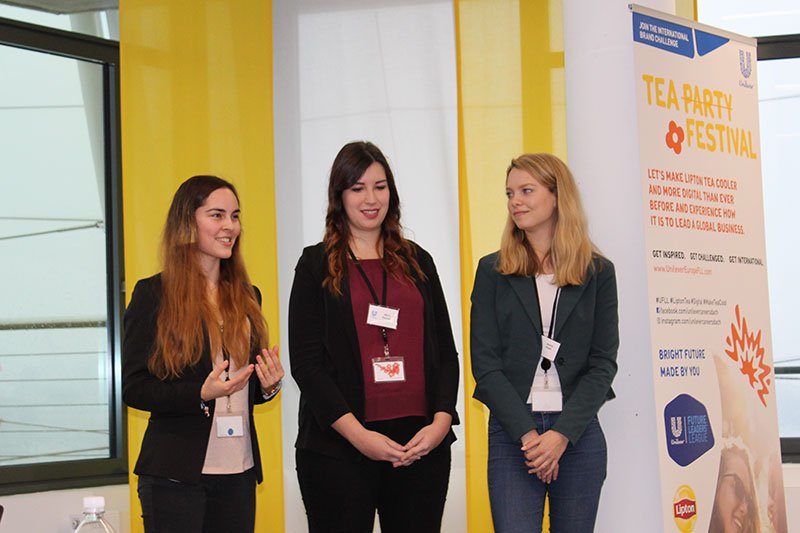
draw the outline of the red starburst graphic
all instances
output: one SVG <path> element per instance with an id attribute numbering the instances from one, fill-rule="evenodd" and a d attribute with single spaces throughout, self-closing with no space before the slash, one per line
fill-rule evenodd
<path id="1" fill-rule="evenodd" d="M 764 362 L 765 349 L 761 344 L 762 331 L 760 329 L 754 332 L 749 331 L 746 319 L 740 313 L 739 305 L 735 306 L 736 323 L 731 323 L 731 334 L 725 339 L 729 349 L 725 350 L 726 354 L 735 362 L 739 363 L 739 370 L 748 380 L 749 384 L 757 394 L 762 404 L 766 407 L 766 396 L 770 393 L 771 379 L 769 379 L 772 368 Z"/>

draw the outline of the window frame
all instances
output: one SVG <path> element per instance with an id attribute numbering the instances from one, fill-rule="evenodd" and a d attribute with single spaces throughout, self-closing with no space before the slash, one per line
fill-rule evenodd
<path id="1" fill-rule="evenodd" d="M 121 396 L 121 327 L 124 308 L 124 282 L 120 120 L 120 103 L 119 42 L 8 19 L 0 18 L 0 45 L 24 49 L 102 65 L 105 181 L 105 204 L 107 295 L 107 331 L 109 422 L 109 458 L 0 466 L 0 496 L 61 489 L 128 483 L 127 422 Z"/>
<path id="2" fill-rule="evenodd" d="M 790 35 L 766 36 L 757 38 L 757 57 L 758 61 L 800 58 L 800 33 Z M 780 440 L 783 463 L 800 463 L 800 437 L 781 437 Z M 800 366 L 773 366 L 776 377 L 780 375 L 795 375 L 800 376 Z"/>

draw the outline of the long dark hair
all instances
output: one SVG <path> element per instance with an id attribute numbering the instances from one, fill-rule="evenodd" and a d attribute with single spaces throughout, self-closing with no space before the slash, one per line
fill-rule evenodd
<path id="1" fill-rule="evenodd" d="M 215 190 L 227 188 L 239 199 L 233 184 L 215 176 L 200 175 L 189 178 L 176 191 L 169 209 L 162 236 L 161 249 L 163 264 L 161 301 L 158 315 L 155 346 L 148 363 L 149 371 L 161 379 L 176 377 L 187 367 L 198 363 L 203 353 L 204 331 L 208 334 L 212 355 L 224 346 L 239 367 L 247 363 L 252 346 L 264 347 L 268 342 L 267 328 L 241 255 L 241 233 L 234 244 L 231 257 L 220 261 L 217 309 L 213 307 L 207 296 L 207 282 L 197 257 L 197 226 L 195 213 Z M 220 318 L 226 326 L 222 332 L 218 326 Z"/>
<path id="2" fill-rule="evenodd" d="M 328 258 L 328 275 L 323 283 L 333 294 L 340 295 L 347 261 L 351 233 L 348 219 L 342 200 L 343 192 L 356 184 L 371 164 L 378 163 L 382 166 L 386 176 L 390 195 L 388 210 L 381 227 L 381 237 L 383 244 L 382 265 L 395 278 L 403 277 L 413 282 L 412 271 L 418 279 L 424 280 L 425 276 L 418 263 L 414 246 L 402 236 L 402 227 L 400 221 L 400 201 L 393 174 L 385 157 L 378 147 L 367 141 L 357 141 L 346 144 L 338 153 L 331 168 L 328 190 L 328 206 L 326 217 L 325 235 L 323 240 Z"/>

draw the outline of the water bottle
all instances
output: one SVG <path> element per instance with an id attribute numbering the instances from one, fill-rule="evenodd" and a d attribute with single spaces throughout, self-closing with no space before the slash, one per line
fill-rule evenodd
<path id="1" fill-rule="evenodd" d="M 83 518 L 75 530 L 75 533 L 79 532 L 84 533 L 95 532 L 114 533 L 114 528 L 104 519 L 105 507 L 105 499 L 101 496 L 83 497 Z"/>

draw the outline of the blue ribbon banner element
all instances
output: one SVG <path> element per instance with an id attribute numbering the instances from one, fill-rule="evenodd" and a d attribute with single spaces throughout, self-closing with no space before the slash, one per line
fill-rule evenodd
<path id="1" fill-rule="evenodd" d="M 703 56 L 713 51 L 729 42 L 728 38 L 699 30 L 695 30 L 695 34 L 697 51 L 700 56 Z"/>
<path id="2" fill-rule="evenodd" d="M 693 28 L 633 12 L 633 36 L 635 41 L 693 59 L 695 53 Z"/>

